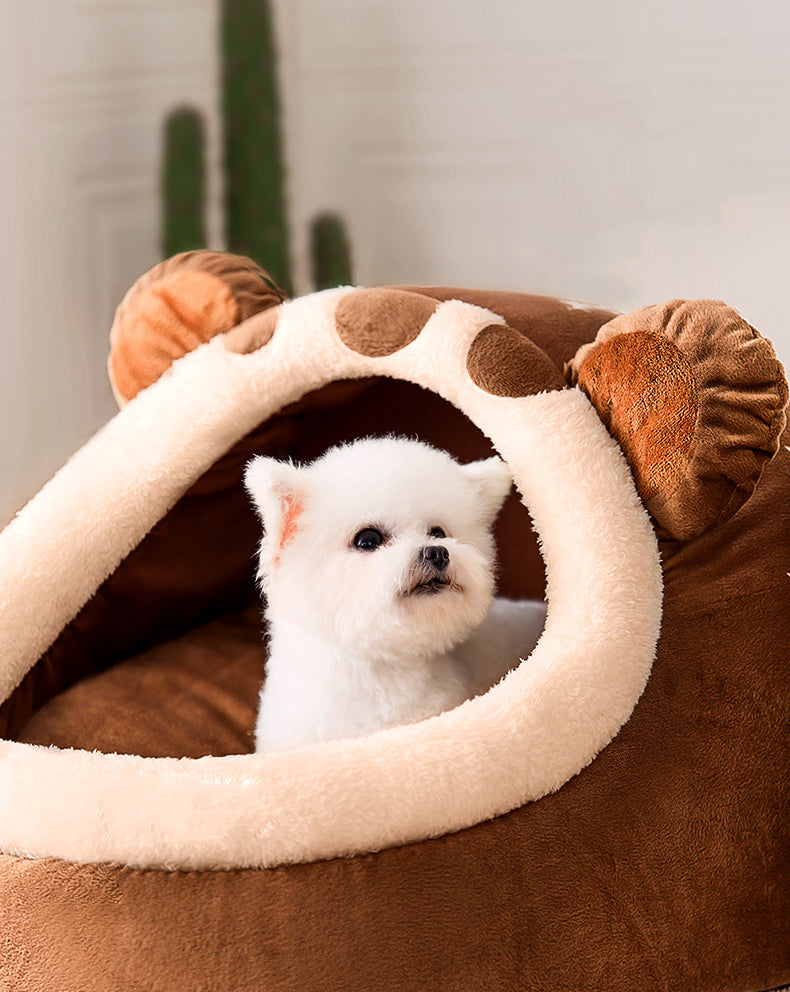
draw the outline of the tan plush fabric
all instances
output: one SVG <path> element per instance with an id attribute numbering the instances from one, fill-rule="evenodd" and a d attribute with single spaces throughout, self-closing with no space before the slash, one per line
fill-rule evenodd
<path id="1" fill-rule="evenodd" d="M 702 300 L 689 302 L 676 300 L 615 318 L 601 329 L 594 343 L 581 348 L 569 365 L 569 378 L 588 393 L 607 426 L 628 455 L 644 500 L 665 535 L 688 540 L 735 513 L 753 492 L 766 460 L 776 454 L 788 397 L 787 384 L 770 343 L 760 336 L 737 312 L 718 301 Z"/>

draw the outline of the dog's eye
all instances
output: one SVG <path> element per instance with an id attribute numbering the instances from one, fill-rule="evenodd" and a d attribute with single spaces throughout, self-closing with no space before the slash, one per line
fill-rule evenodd
<path id="1" fill-rule="evenodd" d="M 440 539 L 446 538 L 446 533 L 442 528 L 438 526 L 434 526 L 428 531 L 428 535 L 433 538 Z"/>
<path id="2" fill-rule="evenodd" d="M 377 528 L 364 528 L 357 533 L 353 539 L 353 544 L 355 548 L 365 551 L 371 551 L 376 549 L 384 543 L 384 536 Z"/>

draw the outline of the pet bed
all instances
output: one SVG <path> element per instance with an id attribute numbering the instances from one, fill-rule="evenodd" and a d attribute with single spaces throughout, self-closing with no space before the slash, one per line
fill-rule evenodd
<path id="1" fill-rule="evenodd" d="M 0 988 L 7 990 L 489 990 L 766 990 L 790 980 L 790 716 L 787 660 L 790 643 L 790 460 L 784 428 L 788 386 L 771 348 L 736 312 L 715 301 L 674 301 L 620 316 L 582 304 L 527 295 L 437 288 L 335 289 L 287 302 L 253 262 L 199 251 L 171 258 L 137 280 L 119 308 L 111 335 L 110 376 L 122 409 L 39 493 L 0 535 L 0 941 Z M 468 461 L 495 448 L 511 465 L 523 504 L 513 495 L 498 523 L 502 594 L 548 599 L 547 627 L 533 653 L 487 694 L 424 723 L 269 756 L 249 753 L 265 653 L 253 575 L 258 526 L 240 483 L 244 464 L 256 452 L 306 461 L 341 439 L 391 432 L 418 436 Z"/>

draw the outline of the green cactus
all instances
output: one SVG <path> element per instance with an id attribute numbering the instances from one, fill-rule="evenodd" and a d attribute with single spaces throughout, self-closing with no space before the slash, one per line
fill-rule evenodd
<path id="1" fill-rule="evenodd" d="M 268 270 L 274 280 L 288 293 L 291 289 L 280 126 L 280 110 L 276 71 L 276 58 L 271 12 L 265 0 L 220 0 L 220 21 L 222 64 L 222 99 L 225 175 L 226 233 L 228 250 L 251 257 Z"/>
<path id="2" fill-rule="evenodd" d="M 162 229 L 162 247 L 165 257 L 187 250 L 204 247 L 206 243 L 204 215 L 205 177 L 203 122 L 199 112 L 187 107 L 174 110 L 165 121 L 164 144 L 164 166 L 162 176 L 162 197 L 165 213 Z"/>
<path id="3" fill-rule="evenodd" d="M 220 0 L 221 106 L 223 117 L 223 162 L 225 177 L 225 232 L 228 250 L 254 258 L 287 294 L 293 289 L 290 269 L 280 111 L 272 17 L 269 0 Z M 165 255 L 206 244 L 203 217 L 204 181 L 202 121 L 195 111 L 180 110 L 168 118 L 166 128 L 166 154 L 163 174 L 164 220 L 162 241 Z M 324 213 L 311 224 L 311 251 L 314 277 L 319 288 L 352 282 L 348 241 L 340 218 Z"/>
<path id="4" fill-rule="evenodd" d="M 342 220 L 336 214 L 324 213 L 315 218 L 311 225 L 311 253 L 313 282 L 315 289 L 319 290 L 340 285 L 348 285 L 352 283 L 352 273 L 349 243 Z"/>

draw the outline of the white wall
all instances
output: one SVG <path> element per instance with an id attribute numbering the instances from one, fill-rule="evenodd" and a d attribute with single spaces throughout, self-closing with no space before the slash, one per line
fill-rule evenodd
<path id="1" fill-rule="evenodd" d="M 276 0 L 285 92 L 294 258 L 300 288 L 308 287 L 307 226 L 318 210 L 337 208 L 348 221 L 360 283 L 409 282 L 501 287 L 571 296 L 625 309 L 676 296 L 715 296 L 727 299 L 776 342 L 781 358 L 790 366 L 788 270 L 790 261 L 790 7 L 782 0 L 513 0 Z M 114 410 L 104 370 L 107 331 L 115 305 L 134 278 L 159 257 L 157 188 L 162 122 L 168 110 L 185 101 L 205 109 L 211 145 L 212 241 L 219 244 L 214 0 L 0 0 L 0 292 L 5 318 L 0 327 L 0 523 Z"/>
<path id="2" fill-rule="evenodd" d="M 168 110 L 186 101 L 210 112 L 212 158 L 216 175 L 216 71 L 213 0 L 0 0 L 0 290 L 4 319 L 0 327 L 0 524 L 32 493 L 72 451 L 115 411 L 106 375 L 107 334 L 115 305 L 137 275 L 159 259 L 157 190 L 162 124 Z"/>
<path id="3" fill-rule="evenodd" d="M 492 3 L 488 0 L 281 0 L 279 5 L 288 96 L 294 217 L 300 270 L 305 279 L 307 221 L 328 204 L 348 217 L 361 282 L 395 281 L 500 287 L 570 295 L 626 310 L 676 296 L 725 297 L 774 340 L 790 365 L 788 270 L 790 263 L 790 11 L 785 0 L 567 0 Z"/>

